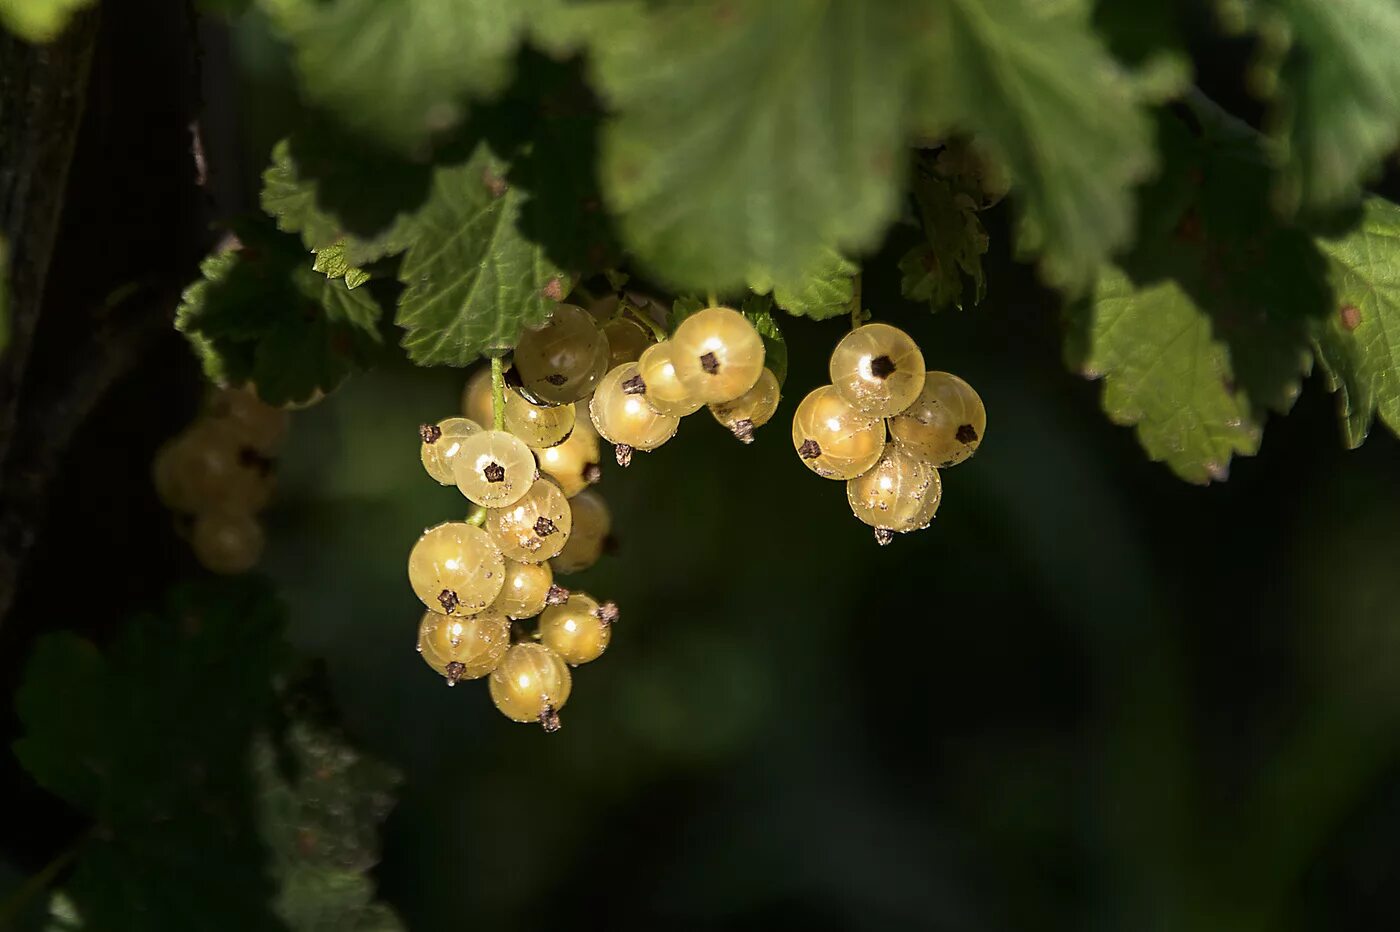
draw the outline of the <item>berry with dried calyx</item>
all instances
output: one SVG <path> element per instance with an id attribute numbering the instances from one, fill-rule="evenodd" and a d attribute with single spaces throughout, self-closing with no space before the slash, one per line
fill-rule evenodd
<path id="1" fill-rule="evenodd" d="M 607 338 L 600 332 L 592 316 L 582 307 L 560 304 L 543 327 L 523 333 L 514 351 L 514 365 L 524 386 L 531 396 L 547 404 L 564 404 L 579 401 L 593 391 L 608 367 L 609 349 Z"/>
<path id="2" fill-rule="evenodd" d="M 611 638 L 611 616 L 607 619 L 598 603 L 586 594 L 574 592 L 565 604 L 547 608 L 540 617 L 539 634 L 541 643 L 551 648 L 569 665 L 576 666 L 595 660 L 606 650 Z"/>
<path id="3" fill-rule="evenodd" d="M 538 643 L 519 643 L 510 647 L 502 661 L 490 674 L 488 685 L 493 702 L 502 713 L 514 721 L 528 723 L 538 722 L 550 731 L 558 729 L 558 712 L 567 703 L 571 690 L 571 677 L 567 664 L 550 648 Z"/>
<path id="4" fill-rule="evenodd" d="M 534 455 L 524 441 L 505 431 L 483 430 L 466 438 L 453 461 L 454 475 L 458 488 L 467 499 L 484 507 L 502 507 L 516 502 L 528 492 L 534 481 L 536 466 Z"/>
<path id="5" fill-rule="evenodd" d="M 831 385 L 816 388 L 803 399 L 794 415 L 792 433 L 794 447 L 805 466 L 824 478 L 848 480 L 857 477 L 872 467 L 879 458 L 885 445 L 885 425 L 884 420 L 863 415 L 842 398 Z"/>
<path id="6" fill-rule="evenodd" d="M 447 522 L 426 530 L 413 547 L 408 562 L 409 582 L 424 605 L 432 611 L 456 615 L 476 614 L 490 605 L 500 593 L 504 578 L 504 557 L 483 529 L 464 522 Z"/>
<path id="7" fill-rule="evenodd" d="M 842 398 L 862 414 L 873 417 L 890 417 L 905 409 L 919 394 L 925 379 L 924 359 L 918 345 L 903 331 L 887 324 L 871 323 L 854 329 L 841 340 L 832 354 L 829 367 L 833 386 Z"/>
<path id="8" fill-rule="evenodd" d="M 934 371 L 927 373 L 922 391 L 908 407 L 888 420 L 890 433 L 896 440 L 921 453 L 941 468 L 957 465 L 972 455 L 980 444 L 986 429 L 986 410 L 976 391 L 964 380 L 950 373 Z"/>
<path id="9" fill-rule="evenodd" d="M 671 339 L 671 357 L 677 377 L 695 399 L 704 404 L 721 403 L 735 399 L 750 389 L 758 379 L 764 366 L 765 354 L 762 338 L 744 315 L 730 308 L 712 307 L 694 313 L 680 323 Z"/>
<path id="10" fill-rule="evenodd" d="M 422 616 L 418 633 L 417 648 L 426 663 L 447 679 L 449 685 L 455 685 L 457 681 L 475 679 L 485 676 L 498 666 L 510 646 L 510 629 L 507 617 L 493 607 L 468 616 L 449 616 L 429 611 Z"/>
<path id="11" fill-rule="evenodd" d="M 662 414 L 679 417 L 688 415 L 698 410 L 704 404 L 679 381 L 672 358 L 673 345 L 671 341 L 663 341 L 648 348 L 641 356 L 637 364 L 639 376 L 644 380 L 647 399 L 653 409 Z"/>
<path id="12" fill-rule="evenodd" d="M 941 499 L 941 480 L 937 468 L 923 456 L 899 443 L 886 444 L 881 458 L 868 472 L 847 482 L 848 501 L 856 517 L 877 531 L 877 540 L 883 544 L 888 543 L 893 533 L 906 533 L 926 527 L 933 518 Z"/>
<path id="13" fill-rule="evenodd" d="M 418 429 L 421 442 L 420 459 L 426 472 L 436 481 L 443 485 L 452 485 L 456 483 L 454 471 L 455 460 L 466 438 L 481 432 L 481 426 L 475 421 L 462 417 L 450 417 L 435 424 L 424 424 Z"/>
<path id="14" fill-rule="evenodd" d="M 660 413 L 648 402 L 644 384 L 641 391 L 628 392 L 626 385 L 638 386 L 639 371 L 637 363 L 629 363 L 618 367 L 607 373 L 599 384 L 590 403 L 590 414 L 599 435 L 620 448 L 630 448 L 626 451 L 618 450 L 619 465 L 626 465 L 623 459 L 630 459 L 630 449 L 649 451 L 662 445 L 675 434 L 679 421 L 677 417 Z"/>
<path id="15" fill-rule="evenodd" d="M 767 423 L 776 411 L 782 396 L 776 376 L 765 367 L 755 385 L 739 397 L 729 402 L 709 405 L 709 409 L 717 421 L 725 426 L 743 443 L 752 443 L 754 429 Z"/>
<path id="16" fill-rule="evenodd" d="M 534 483 L 526 494 L 511 505 L 486 510 L 485 527 L 491 539 L 506 558 L 527 563 L 539 563 L 554 557 L 565 547 L 572 529 L 572 507 L 561 489 L 550 480 L 542 478 Z"/>

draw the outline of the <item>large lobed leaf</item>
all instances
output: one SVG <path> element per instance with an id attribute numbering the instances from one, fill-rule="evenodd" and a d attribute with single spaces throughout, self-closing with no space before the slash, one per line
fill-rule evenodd
<path id="1" fill-rule="evenodd" d="M 378 326 L 381 309 L 366 288 L 351 290 L 344 280 L 328 278 L 313 270 L 298 239 L 258 226 L 244 226 L 237 246 L 211 255 L 201 264 L 202 280 L 187 288 L 176 316 L 176 325 L 199 355 L 206 375 L 218 384 L 255 383 L 260 397 L 274 404 L 305 402 L 335 388 L 350 372 L 366 367 L 380 345 Z"/>
<path id="2" fill-rule="evenodd" d="M 522 328 L 542 324 L 569 289 L 561 270 L 548 259 L 541 247 L 525 239 L 518 228 L 524 194 L 506 181 L 506 167 L 482 144 L 466 164 L 436 170 L 429 200 L 415 219 L 415 240 L 401 262 L 399 275 L 406 287 L 400 299 L 396 322 L 406 330 L 402 343 L 411 358 L 421 365 L 465 366 L 482 355 L 505 350 L 515 345 Z"/>
<path id="3" fill-rule="evenodd" d="M 791 281 L 829 244 L 859 248 L 871 245 L 895 209 L 902 168 L 903 117 L 909 46 L 907 5 L 856 0 L 707 0 L 654 7 L 630 28 L 600 40 L 594 49 L 600 89 L 618 114 L 603 139 L 603 182 L 627 241 L 659 276 L 681 287 L 733 289 L 755 276 Z"/>
<path id="4" fill-rule="evenodd" d="M 1245 7 L 1247 22 L 1261 33 L 1267 53 L 1257 67 L 1262 89 L 1275 91 L 1269 129 L 1283 149 L 1282 205 L 1289 208 L 1327 209 L 1352 203 L 1360 196 L 1362 182 L 1377 172 L 1380 161 L 1400 144 L 1400 4 L 1395 0 L 1256 0 Z"/>
<path id="5" fill-rule="evenodd" d="M 1127 242 L 1133 229 L 1132 186 L 1153 171 L 1154 163 L 1149 123 L 1136 98 L 1136 85 L 1112 58 L 1087 23 L 1080 4 L 1039 2 L 1035 0 L 939 0 L 922 58 L 919 95 L 914 103 L 927 131 L 935 137 L 955 128 L 970 132 L 1008 167 L 1018 193 L 1025 227 L 1021 240 L 1039 252 L 1044 273 L 1056 285 L 1077 289 L 1090 282 L 1101 260 Z"/>
<path id="6" fill-rule="evenodd" d="M 1349 447 L 1359 446 L 1365 439 L 1376 416 L 1394 432 L 1400 435 L 1400 206 L 1377 197 L 1367 199 L 1360 227 L 1341 237 L 1320 242 L 1330 261 L 1331 279 L 1335 292 L 1335 311 L 1318 330 L 1316 349 L 1332 390 L 1338 390 L 1344 437 Z"/>
<path id="7" fill-rule="evenodd" d="M 262 869 L 262 848 L 251 814 L 253 794 L 246 757 L 250 740 L 274 707 L 274 679 L 286 664 L 281 612 L 263 587 L 240 582 L 185 588 L 173 595 L 164 614 L 135 620 L 103 655 L 90 643 L 71 634 L 51 634 L 40 639 L 27 666 L 15 704 L 24 732 L 13 748 L 18 759 L 40 784 L 92 817 L 100 828 L 85 846 L 66 889 L 80 915 L 104 930 L 280 928 L 267 905 L 274 887 Z"/>
<path id="8" fill-rule="evenodd" d="M 374 884 L 368 873 L 378 859 L 378 831 L 391 806 L 398 775 L 390 768 L 358 752 L 336 731 L 304 715 L 294 718 L 276 741 L 259 735 L 252 748 L 252 768 L 257 794 L 257 825 L 270 853 L 273 873 L 280 887 L 273 907 L 281 919 L 295 932 L 398 932 L 404 928 L 391 909 L 374 899 Z"/>
<path id="9" fill-rule="evenodd" d="M 1104 269 L 1091 296 L 1069 308 L 1070 328 L 1066 343 L 1066 364 L 1092 378 L 1104 378 L 1103 407 L 1113 422 L 1135 427 L 1143 447 L 1153 460 L 1164 462 L 1184 479 L 1202 484 L 1226 478 L 1232 455 L 1256 453 L 1261 435 L 1247 398 L 1233 383 L 1229 350 L 1212 334 L 1210 319 L 1181 287 L 1170 280 L 1139 288 L 1120 269 Z"/>
<path id="10" fill-rule="evenodd" d="M 335 112 L 346 125 L 391 147 L 408 152 L 419 151 L 463 120 L 470 98 L 499 92 L 509 78 L 511 60 L 529 23 L 555 4 L 552 0 L 262 0 L 258 1 L 292 45 L 303 88 L 312 101 Z"/>
<path id="11" fill-rule="evenodd" d="M 1117 266 L 1106 267 L 1089 299 L 1069 305 L 1066 351 L 1070 366 L 1105 380 L 1103 406 L 1113 421 L 1136 425 L 1146 452 L 1192 482 L 1226 478 L 1233 453 L 1253 454 L 1268 410 L 1288 411 L 1311 364 L 1311 336 L 1330 305 L 1324 258 L 1307 233 L 1277 218 L 1270 207 L 1271 161 L 1258 136 L 1204 104 L 1198 108 L 1194 133 L 1175 117 L 1164 116 L 1158 127 L 1164 148 L 1172 154 L 1169 171 L 1142 193 L 1145 210 L 1136 248 Z"/>

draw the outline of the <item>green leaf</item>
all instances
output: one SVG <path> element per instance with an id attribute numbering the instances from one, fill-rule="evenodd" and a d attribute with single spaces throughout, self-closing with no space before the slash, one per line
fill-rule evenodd
<path id="1" fill-rule="evenodd" d="M 327 278 L 311 268 L 297 239 L 264 228 L 251 226 L 240 230 L 241 245 L 207 257 L 201 265 L 203 279 L 187 288 L 176 316 L 176 327 L 188 337 L 210 379 L 220 384 L 256 383 L 260 397 L 272 404 L 304 402 L 333 389 L 351 372 L 367 367 L 379 346 L 379 306 L 366 289 L 349 290 L 345 281 Z"/>
<path id="2" fill-rule="evenodd" d="M 1254 132 L 1203 102 L 1196 102 L 1194 133 L 1178 118 L 1164 114 L 1158 128 L 1164 151 L 1171 153 L 1167 171 L 1141 193 L 1145 207 L 1135 248 L 1117 267 L 1108 267 L 1091 297 L 1070 307 L 1066 354 L 1072 366 L 1105 378 L 1104 407 L 1113 421 L 1137 425 L 1140 438 L 1152 459 L 1164 460 L 1182 477 L 1197 483 L 1226 477 L 1232 453 L 1253 454 L 1268 410 L 1287 412 L 1299 394 L 1302 376 L 1311 368 L 1311 333 L 1330 305 L 1325 262 L 1309 234 L 1277 217 L 1269 205 L 1272 165 L 1267 148 Z"/>
<path id="3" fill-rule="evenodd" d="M 515 345 L 522 328 L 541 324 L 570 289 L 560 269 L 549 261 L 541 247 L 525 239 L 518 228 L 523 194 L 506 181 L 506 166 L 483 144 L 466 164 L 437 170 L 430 199 L 414 221 L 417 234 L 398 272 L 406 288 L 400 298 L 396 322 L 407 330 L 402 342 L 410 357 L 419 364 L 465 366 L 483 354 L 500 352 Z"/>
<path id="4" fill-rule="evenodd" d="M 753 276 L 749 287 L 761 294 L 771 293 L 776 304 L 790 314 L 821 320 L 848 314 L 854 291 L 853 277 L 860 269 L 833 249 L 827 248 L 819 252 L 804 270 L 790 280 L 774 280 L 765 276 Z"/>
<path id="5" fill-rule="evenodd" d="M 260 198 L 264 211 L 275 220 L 278 229 L 288 233 L 298 233 L 307 248 L 315 254 L 313 268 L 332 278 L 344 277 L 352 290 L 370 277 L 359 267 L 403 251 L 410 245 L 412 225 L 408 214 L 397 214 L 392 222 L 376 235 L 366 238 L 349 234 L 336 216 L 318 204 L 320 184 L 316 179 L 302 176 L 289 139 L 283 139 L 274 146 L 271 166 L 263 173 L 263 188 Z"/>
<path id="6" fill-rule="evenodd" d="M 47 43 L 57 38 L 67 26 L 72 16 L 81 10 L 93 4 L 96 0 L 0 0 L 0 23 L 11 32 L 30 42 Z"/>
<path id="7" fill-rule="evenodd" d="M 1104 379 L 1103 408 L 1116 424 L 1136 426 L 1140 441 L 1151 459 L 1164 462 L 1183 479 L 1200 484 L 1226 479 L 1233 454 L 1250 455 L 1257 451 L 1261 433 L 1244 392 L 1230 385 L 1232 378 L 1229 350 L 1213 336 L 1210 317 L 1173 281 L 1138 288 L 1123 272 L 1111 267 L 1103 271 L 1091 296 L 1068 307 L 1067 365 L 1089 377 Z"/>
<path id="8" fill-rule="evenodd" d="M 1283 176 L 1279 193 L 1286 208 L 1325 209 L 1352 203 L 1362 194 L 1362 182 L 1379 171 L 1380 161 L 1400 144 L 1400 28 L 1400 5 L 1392 0 L 1260 0 L 1247 8 L 1249 25 L 1261 33 L 1261 61 L 1255 64 L 1254 84 L 1260 90 L 1277 92 L 1269 120 L 1270 131 L 1284 149 Z"/>
<path id="9" fill-rule="evenodd" d="M 91 643 L 67 633 L 45 635 L 37 643 L 15 701 L 24 735 L 13 746 L 20 763 L 39 783 L 91 817 L 101 827 L 87 842 L 66 887 L 78 914 L 116 932 L 154 928 L 279 929 L 267 905 L 273 888 L 262 871 L 262 849 L 252 816 L 253 792 L 246 760 L 249 741 L 274 706 L 274 681 L 286 667 L 281 611 L 263 587 L 241 582 L 187 587 L 174 592 L 163 614 L 132 621 L 103 655 Z"/>
<path id="10" fill-rule="evenodd" d="M 510 63 L 525 30 L 533 18 L 546 15 L 555 0 L 265 0 L 258 1 L 292 46 L 303 90 L 312 102 L 332 110 L 347 126 L 396 150 L 416 153 L 463 120 L 470 97 L 490 96 L 504 87 L 510 76 Z"/>
<path id="11" fill-rule="evenodd" d="M 1338 392 L 1344 437 L 1349 447 L 1358 447 L 1365 439 L 1376 416 L 1394 432 L 1400 435 L 1400 206 L 1376 196 L 1366 200 L 1362 224 L 1354 231 L 1338 238 L 1320 242 L 1329 259 L 1337 309 L 1319 330 L 1315 347 L 1331 389 Z"/>
<path id="12" fill-rule="evenodd" d="M 763 338 L 765 353 L 765 366 L 773 372 L 780 387 L 785 383 L 788 367 L 788 353 L 785 340 L 773 313 L 773 298 L 765 295 L 749 295 L 743 301 L 741 311 Z"/>
<path id="13" fill-rule="evenodd" d="M 978 216 L 978 202 L 972 194 L 959 190 L 954 181 L 938 172 L 935 164 L 922 163 L 914 185 L 914 193 L 926 242 L 906 252 L 899 263 L 903 296 L 911 300 L 927 302 L 934 311 L 950 306 L 964 307 L 965 303 L 978 304 L 985 295 L 986 284 L 981 259 L 988 249 L 988 239 Z M 964 301 L 964 278 L 971 282 L 970 302 Z"/>
<path id="14" fill-rule="evenodd" d="M 1080 4 L 1019 0 L 940 0 L 924 51 L 917 106 L 927 133 L 937 137 L 956 129 L 969 132 L 1008 168 L 1019 195 L 1024 226 L 1021 239 L 1041 253 L 1041 268 L 1051 283 L 1071 289 L 1089 284 L 1101 260 L 1128 241 L 1133 228 L 1132 187 L 1154 169 L 1150 127 L 1129 76 L 1114 62 L 1085 20 Z"/>
<path id="15" fill-rule="evenodd" d="M 516 81 L 496 100 L 475 110 L 469 129 L 480 135 L 509 166 L 505 179 L 524 194 L 519 227 L 522 236 L 540 245 L 553 263 L 578 275 L 599 271 L 619 262 L 620 250 L 599 186 L 597 146 L 603 112 L 585 81 L 580 60 L 556 61 L 531 50 L 524 50 L 516 59 Z"/>
<path id="16" fill-rule="evenodd" d="M 617 115 L 605 131 L 602 148 L 603 187 L 627 244 L 661 278 L 681 288 L 735 290 L 754 278 L 798 282 L 812 261 L 831 245 L 854 250 L 871 247 L 896 211 L 904 161 L 903 142 L 909 56 L 915 16 L 907 5 L 853 0 L 702 0 L 652 7 L 630 27 L 594 44 L 598 88 Z"/>
<path id="17" fill-rule="evenodd" d="M 271 856 L 272 872 L 280 888 L 272 907 L 289 928 L 298 932 L 397 932 L 404 927 L 389 907 L 374 900 L 374 884 L 368 872 L 378 860 L 378 830 L 393 803 L 392 791 L 400 779 L 392 769 L 359 753 L 343 736 L 305 716 L 297 716 L 275 741 L 260 735 L 252 747 L 252 770 L 257 792 L 257 825 Z"/>

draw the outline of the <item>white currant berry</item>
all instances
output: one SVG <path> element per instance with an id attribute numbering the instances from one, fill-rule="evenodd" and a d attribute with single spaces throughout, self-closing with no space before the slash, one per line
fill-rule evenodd
<path id="1" fill-rule="evenodd" d="M 571 677 L 567 664 L 550 648 L 538 643 L 520 643 L 513 645 L 489 677 L 488 684 L 493 703 L 506 717 L 518 722 L 538 722 L 551 732 L 559 727 L 558 712 L 566 704 L 571 692 Z"/>
<path id="2" fill-rule="evenodd" d="M 531 404 L 513 389 L 505 394 L 504 421 L 505 429 L 518 437 L 532 448 L 549 448 L 565 441 L 573 431 L 576 417 L 575 407 L 572 403 L 548 407 Z"/>
<path id="3" fill-rule="evenodd" d="M 941 498 L 941 480 L 937 469 L 928 459 L 899 443 L 888 443 L 879 461 L 867 472 L 847 482 L 847 497 L 855 516 L 864 523 L 880 531 L 905 533 L 926 527 L 934 516 Z M 888 542 L 888 535 L 877 535 L 883 544 Z"/>
<path id="4" fill-rule="evenodd" d="M 594 565 L 605 551 L 611 528 L 611 515 L 603 497 L 593 490 L 586 490 L 570 500 L 572 519 L 570 536 L 563 549 L 551 561 L 555 573 L 566 574 L 580 572 Z"/>
<path id="5" fill-rule="evenodd" d="M 549 563 L 526 563 L 508 559 L 505 561 L 504 582 L 500 593 L 492 607 L 512 619 L 525 619 L 534 617 L 542 612 L 551 599 L 567 598 L 567 591 L 554 584 L 553 572 Z"/>
<path id="6" fill-rule="evenodd" d="M 463 522 L 445 522 L 424 532 L 412 549 L 408 563 L 409 581 L 417 596 L 429 610 L 452 615 L 470 615 L 481 611 L 490 605 L 500 593 L 504 579 L 504 557 L 483 529 Z"/>
<path id="7" fill-rule="evenodd" d="M 526 494 L 512 504 L 487 510 L 485 525 L 489 535 L 505 557 L 522 562 L 539 563 L 556 556 L 566 544 L 572 527 L 572 508 L 562 490 L 551 480 L 542 478 L 534 483 Z"/>
<path id="8" fill-rule="evenodd" d="M 608 370 L 629 362 L 636 362 L 653 341 L 651 335 L 638 323 L 625 317 L 619 317 L 603 325 L 602 331 L 608 341 L 609 349 L 609 357 Z"/>
<path id="9" fill-rule="evenodd" d="M 590 404 L 590 412 L 595 428 L 602 437 L 620 448 L 648 451 L 655 449 L 674 436 L 679 423 L 678 417 L 658 413 L 646 400 L 644 381 L 640 378 L 637 363 L 628 363 L 607 373 L 599 384 Z M 624 466 L 626 454 L 620 451 L 619 462 Z"/>
<path id="10" fill-rule="evenodd" d="M 679 381 L 672 358 L 673 344 L 669 341 L 663 341 L 648 348 L 641 356 L 637 364 L 637 369 L 644 382 L 646 400 L 654 410 L 662 414 L 680 417 L 688 415 L 698 410 L 704 403 Z"/>
<path id="11" fill-rule="evenodd" d="M 872 323 L 854 329 L 843 338 L 832 353 L 829 366 L 832 383 L 841 397 L 863 414 L 874 417 L 889 417 L 906 408 L 919 394 L 925 379 L 925 368 L 922 354 L 914 340 L 901 329 L 882 323 Z"/>
<path id="12" fill-rule="evenodd" d="M 590 418 L 578 418 L 570 437 L 557 446 L 534 450 L 541 472 L 553 478 L 568 497 L 573 497 L 601 479 L 601 450 L 598 436 Z"/>
<path id="13" fill-rule="evenodd" d="M 557 305 L 547 324 L 536 330 L 527 330 L 521 336 L 514 353 L 514 366 L 524 386 L 532 397 L 549 404 L 573 403 L 587 396 L 594 388 L 607 369 L 609 352 L 608 342 L 588 312 L 576 305 Z"/>
<path id="14" fill-rule="evenodd" d="M 473 503 L 486 507 L 501 507 L 514 503 L 528 492 L 534 481 L 536 466 L 534 455 L 523 441 L 506 431 L 483 430 L 466 438 L 453 461 L 455 481 L 462 494 Z"/>
<path id="15" fill-rule="evenodd" d="M 794 447 L 803 463 L 814 472 L 828 479 L 852 479 L 867 471 L 878 460 L 885 445 L 885 425 L 884 420 L 863 415 L 843 399 L 831 385 L 816 388 L 803 399 L 794 415 L 792 433 Z"/>
<path id="16" fill-rule="evenodd" d="M 492 607 L 467 616 L 449 616 L 429 611 L 423 615 L 418 632 L 417 647 L 424 661 L 452 685 L 461 680 L 477 679 L 486 675 L 498 666 L 510 646 L 510 626 L 506 616 Z"/>
<path id="17" fill-rule="evenodd" d="M 271 461 L 244 443 L 234 429 L 222 421 L 201 420 L 159 450 L 153 464 L 153 477 L 158 495 L 167 507 L 186 513 L 215 509 L 252 513 L 266 506 L 272 495 L 274 486 Z"/>
<path id="18" fill-rule="evenodd" d="M 751 389 L 732 401 L 708 406 L 717 421 L 731 430 L 738 439 L 746 443 L 752 442 L 754 430 L 768 422 L 776 411 L 781 399 L 781 392 L 777 378 L 771 370 L 764 368 L 759 379 Z"/>
<path id="19" fill-rule="evenodd" d="M 584 593 L 573 593 L 564 604 L 547 607 L 540 618 L 539 633 L 541 643 L 555 651 L 567 663 L 575 667 L 600 657 L 610 643 L 612 622 L 616 611 L 611 605 L 606 611 L 593 599 Z"/>
<path id="20" fill-rule="evenodd" d="M 261 558 L 264 546 L 264 533 L 258 520 L 250 513 L 237 511 L 213 510 L 197 514 L 191 534 L 191 548 L 201 565 L 213 572 L 225 575 L 241 574 L 253 568 Z"/>
<path id="21" fill-rule="evenodd" d="M 956 465 L 971 456 L 979 446 L 987 428 L 985 407 L 977 393 L 967 382 L 949 372 L 927 372 L 922 392 L 908 407 L 889 420 L 890 433 L 897 440 L 922 454 L 942 468 Z"/>
<path id="22" fill-rule="evenodd" d="M 710 307 L 692 314 L 680 323 L 671 339 L 673 362 L 678 379 L 701 404 L 721 403 L 733 400 L 748 391 L 757 381 L 764 366 L 765 354 L 762 339 L 748 319 L 732 308 Z"/>
<path id="23" fill-rule="evenodd" d="M 489 364 L 480 367 L 468 378 L 462 393 L 461 407 L 463 416 L 484 427 L 494 424 L 491 369 Z"/>
<path id="24" fill-rule="evenodd" d="M 462 417 L 453 417 L 442 420 L 435 425 L 425 424 L 419 428 L 420 441 L 420 460 L 426 472 L 436 481 L 443 485 L 452 485 L 456 483 L 454 468 L 455 459 L 467 438 L 481 431 L 481 426 L 473 420 Z"/>
<path id="25" fill-rule="evenodd" d="M 270 456 L 274 454 L 285 436 L 289 422 L 289 415 L 287 411 L 262 402 L 252 391 L 240 388 L 226 388 L 218 391 L 209 399 L 208 412 L 211 417 L 229 426 L 244 445 L 265 456 Z"/>

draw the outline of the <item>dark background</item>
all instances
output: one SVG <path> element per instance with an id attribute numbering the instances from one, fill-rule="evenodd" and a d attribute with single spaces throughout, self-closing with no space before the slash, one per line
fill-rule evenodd
<path id="1" fill-rule="evenodd" d="M 624 471 L 609 465 L 600 489 L 613 509 L 619 552 L 569 583 L 620 603 L 624 615 L 606 657 L 578 671 L 559 735 L 510 724 L 493 709 L 480 682 L 445 690 L 410 647 L 420 610 L 404 576 L 408 550 L 420 529 L 463 512 L 461 496 L 426 479 L 417 461 L 416 425 L 454 413 L 464 373 L 418 370 L 393 358 L 293 419 L 263 568 L 288 603 L 294 644 L 325 662 L 346 730 L 406 777 L 385 830 L 379 889 L 412 929 L 586 927 L 885 929 L 1371 930 L 1400 924 L 1400 678 L 1400 442 L 1379 426 L 1360 451 L 1342 450 L 1333 399 L 1315 374 L 1290 417 L 1270 419 L 1260 456 L 1236 460 L 1226 484 L 1192 488 L 1145 458 L 1130 431 L 1109 425 L 1097 404 L 1099 387 L 1066 372 L 1059 358 L 1058 298 L 1010 259 L 1005 208 L 990 216 L 989 298 L 980 308 L 934 315 L 898 297 L 897 242 L 865 263 L 866 306 L 917 338 L 930 366 L 963 374 L 988 406 L 988 436 L 975 459 L 944 473 L 944 501 L 932 528 L 880 549 L 847 509 L 843 487 L 808 474 L 793 455 L 787 429 L 796 400 L 820 382 L 844 322 L 784 321 L 792 362 L 782 409 L 747 448 L 701 413 L 686 420 L 677 439 Z M 209 57 L 197 91 L 189 85 L 188 22 L 141 34 L 113 15 L 106 18 L 56 258 L 52 306 L 86 309 L 153 253 L 186 267 L 209 247 L 208 218 L 251 206 L 266 150 L 288 120 L 279 61 L 256 29 L 200 35 Z M 193 417 L 203 389 L 194 359 L 174 332 L 156 337 L 83 422 L 55 472 L 32 556 L 0 638 L 0 689 L 12 694 L 34 636 L 70 627 L 104 641 L 176 581 L 199 573 L 148 484 L 152 451 Z M 8 754 L 0 757 L 0 860 L 35 871 L 84 829 L 84 819 L 36 787 Z M 1244 117 L 1256 115 L 1238 80 L 1249 47 L 1195 38 L 1201 85 Z M 183 122 L 201 96 L 209 102 L 211 147 L 228 164 L 207 196 L 192 188 Z M 46 318 L 40 374 L 60 384 L 86 363 L 61 351 L 62 310 Z"/>

